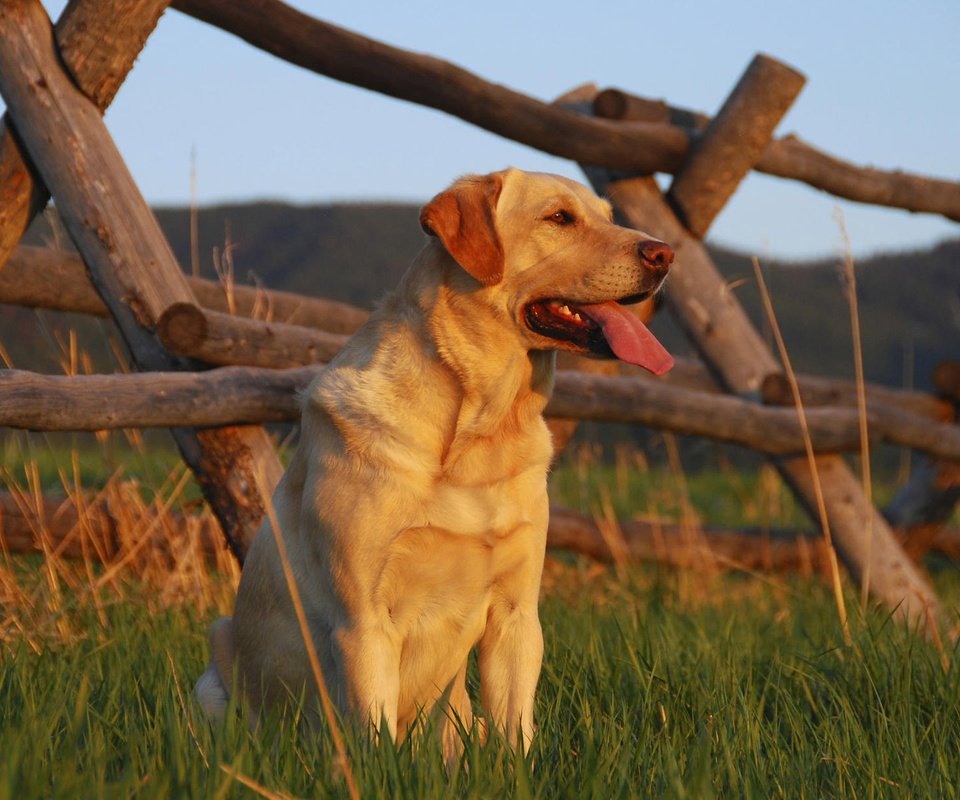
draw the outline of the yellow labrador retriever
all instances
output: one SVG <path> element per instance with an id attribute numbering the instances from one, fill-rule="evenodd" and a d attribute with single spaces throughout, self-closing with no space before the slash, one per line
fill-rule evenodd
<path id="1" fill-rule="evenodd" d="M 464 682 L 469 651 L 477 645 L 484 717 L 511 742 L 526 748 L 534 732 L 534 696 L 543 657 L 538 599 L 548 520 L 547 475 L 552 443 L 542 413 L 553 388 L 556 349 L 627 360 L 660 375 L 673 360 L 639 320 L 620 304 L 639 302 L 659 289 L 674 255 L 668 245 L 612 223 L 611 207 L 583 186 L 562 177 L 513 170 L 462 178 L 422 210 L 421 224 L 430 238 L 398 286 L 306 391 L 299 447 L 274 497 L 276 513 L 326 683 L 335 704 L 401 739 L 431 709 L 443 715 L 445 752 L 457 751 L 456 719 L 469 728 L 474 716 Z M 212 661 L 194 691 L 209 715 L 222 715 L 234 673 L 252 709 L 274 707 L 316 688 L 271 525 L 265 521 L 246 558 L 233 617 L 218 620 L 211 629 Z"/>

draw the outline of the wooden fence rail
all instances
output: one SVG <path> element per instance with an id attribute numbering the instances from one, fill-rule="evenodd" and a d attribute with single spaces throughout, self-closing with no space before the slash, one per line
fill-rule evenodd
<path id="1" fill-rule="evenodd" d="M 51 376 L 16 370 L 0 370 L 0 425 L 36 430 L 94 430 L 141 427 L 212 426 L 298 420 L 300 412 L 299 393 L 304 390 L 321 366 L 284 369 L 249 367 L 223 367 L 205 372 L 141 373 L 127 375 Z M 789 455 L 804 452 L 804 435 L 794 408 L 765 407 L 736 397 L 706 394 L 639 377 L 609 376 L 566 370 L 558 372 L 554 394 L 545 411 L 549 417 L 631 423 L 738 444 L 770 455 Z M 942 459 L 960 461 L 960 427 L 934 422 L 888 407 L 867 413 L 870 438 L 916 449 Z M 806 415 L 812 445 L 817 452 L 856 451 L 860 445 L 859 416 L 853 407 L 808 408 Z"/>
<path id="2" fill-rule="evenodd" d="M 335 78 L 441 110 L 506 137 L 581 162 L 597 187 L 607 187 L 627 222 L 671 242 L 684 259 L 667 302 L 723 389 L 741 396 L 712 394 L 636 377 L 560 372 L 548 413 L 565 417 L 628 421 L 740 443 L 779 457 L 800 452 L 803 438 L 795 409 L 752 403 L 766 387 L 768 401 L 782 402 L 776 377 L 779 365 L 725 286 L 699 239 L 750 168 L 799 180 L 849 199 L 934 213 L 960 221 L 960 183 L 862 168 L 839 161 L 792 138 L 772 140 L 773 129 L 803 83 L 802 75 L 771 59 L 758 57 L 714 119 L 673 109 L 654 121 L 642 98 L 626 98 L 616 120 L 600 117 L 602 104 L 592 88 L 574 105 L 547 104 L 494 84 L 439 59 L 405 52 L 313 19 L 276 0 L 175 0 L 174 7 L 211 22 L 284 59 Z M 0 266 L 51 189 L 99 294 L 143 371 L 198 369 L 203 363 L 281 366 L 321 363 L 332 357 L 365 313 L 314 305 L 309 327 L 255 319 L 264 297 L 281 304 L 292 299 L 258 294 L 239 305 L 233 293 L 224 314 L 218 297 L 207 302 L 193 293 L 217 288 L 187 282 L 103 125 L 101 115 L 163 8 L 166 0 L 72 0 L 54 36 L 39 0 L 0 2 L 0 87 L 15 122 L 17 137 L 0 130 L 0 192 L 12 200 L 0 213 Z M 241 560 L 280 473 L 280 462 L 266 432 L 257 427 L 220 427 L 226 423 L 296 417 L 300 392 L 318 367 L 260 370 L 247 366 L 186 373 L 60 378 L 12 371 L 1 373 L 0 417 L 20 426 L 170 426 Z M 853 574 L 895 613 L 922 627 L 941 611 L 931 586 L 907 557 L 841 457 L 819 454 L 807 459 L 776 458 L 777 467 L 809 508 L 817 494 L 828 554 L 835 565 L 829 529 Z M 885 402 L 875 388 L 867 418 L 871 435 L 925 450 L 942 463 L 960 460 L 960 430 L 945 421 L 953 413 L 930 405 L 906 407 L 903 394 Z M 809 434 L 821 454 L 859 445 L 857 412 L 838 401 L 838 406 L 808 409 Z M 651 177 L 623 180 L 623 171 L 634 174 L 674 173 L 668 203 Z M 948 369 L 937 380 L 944 395 L 955 395 L 958 382 Z M 112 19 L 142 16 L 113 42 Z M 88 296 L 69 300 L 101 314 Z M 190 424 L 219 426 L 204 430 L 184 429 Z M 105 392 L 112 398 L 107 413 L 102 408 Z M 625 119 L 645 105 L 641 119 Z"/>
<path id="3" fill-rule="evenodd" d="M 818 534 L 808 530 L 732 529 L 683 525 L 660 520 L 628 520 L 604 532 L 595 518 L 566 509 L 551 507 L 547 544 L 549 548 L 578 552 L 600 561 L 654 562 L 687 569 L 728 569 L 743 570 L 825 572 L 829 562 Z M 107 561 L 123 557 L 122 545 L 138 547 L 138 539 L 120 535 L 119 522 L 128 516 L 116 504 L 122 501 L 122 493 L 106 494 L 100 499 L 84 497 L 80 509 L 72 498 L 41 497 L 38 501 L 0 490 L 0 553 L 52 553 L 63 559 Z M 923 553 L 929 550 L 960 559 L 960 530 L 940 529 L 924 543 Z M 207 517 L 207 524 L 200 526 L 197 544 L 202 554 L 212 560 L 226 546 L 219 526 Z M 151 556 L 166 554 L 172 544 L 163 530 L 154 532 L 148 549 Z M 178 512 L 169 512 L 172 523 L 185 530 L 188 517 Z"/>
<path id="4" fill-rule="evenodd" d="M 19 246 L 12 252 L 6 264 L 0 267 L 0 303 L 109 317 L 109 310 L 90 280 L 82 259 L 74 253 L 39 247 Z M 198 305 L 211 310 L 317 328 L 336 333 L 353 333 L 368 316 L 367 312 L 349 304 L 327 299 L 234 283 L 227 285 L 217 281 L 190 276 L 184 276 Z"/>
<path id="5" fill-rule="evenodd" d="M 682 167 L 694 139 L 688 128 L 661 122 L 618 122 L 576 114 L 485 80 L 447 61 L 395 48 L 306 15 L 277 0 L 174 0 L 172 7 L 240 37 L 252 45 L 299 66 L 345 82 L 442 111 L 494 133 L 538 149 L 587 164 L 642 173 L 659 172 L 675 173 Z M 848 200 L 939 214 L 960 222 L 960 183 L 913 175 L 897 170 L 886 171 L 856 166 L 815 149 L 792 136 L 769 142 L 753 168 L 771 175 L 798 180 Z"/>
<path id="6" fill-rule="evenodd" d="M 187 276 L 186 280 L 202 308 L 225 315 L 232 307 L 232 317 L 253 318 L 270 310 L 269 318 L 252 323 L 242 319 L 232 321 L 216 315 L 203 315 L 219 329 L 219 339 L 245 340 L 246 360 L 222 345 L 218 355 L 191 343 L 192 334 L 184 334 L 181 354 L 192 355 L 213 364 L 279 367 L 291 365 L 251 352 L 253 343 L 284 352 L 286 359 L 299 352 L 301 359 L 292 361 L 293 365 L 306 365 L 329 360 L 318 355 L 346 340 L 315 336 L 308 328 L 344 335 L 352 334 L 369 316 L 366 310 L 343 302 L 238 284 L 227 287 L 216 281 Z M 45 248 L 20 246 L 0 270 L 0 303 L 103 316 L 108 316 L 107 308 L 90 282 L 81 258 L 75 254 Z M 960 373 L 960 366 L 947 361 L 934 370 L 934 382 L 943 398 L 923 392 L 871 384 L 865 385 L 869 407 L 881 404 L 937 421 L 948 422 L 955 418 L 954 404 L 948 399 Z M 802 401 L 805 406 L 857 406 L 857 388 L 854 381 L 798 375 Z M 721 389 L 700 360 L 678 357 L 674 369 L 656 380 L 696 391 L 719 393 Z M 761 384 L 762 401 L 771 405 L 793 405 L 792 393 L 785 377 L 779 372 L 768 375 Z M 182 312 L 193 331 L 203 328 L 192 308 Z M 645 371 L 619 364 L 620 373 L 645 377 Z M 170 311 L 165 327 L 175 326 L 178 311 Z"/>
<path id="7" fill-rule="evenodd" d="M 224 365 L 247 365 L 279 368 L 329 362 L 346 342 L 346 336 L 303 326 L 260 321 L 203 309 L 193 304 L 177 303 L 166 309 L 158 321 L 157 333 L 162 343 L 172 352 L 211 364 Z"/>

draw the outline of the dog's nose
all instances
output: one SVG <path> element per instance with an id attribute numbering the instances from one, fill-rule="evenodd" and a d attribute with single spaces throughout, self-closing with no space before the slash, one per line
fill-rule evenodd
<path id="1" fill-rule="evenodd" d="M 644 240 L 639 243 L 637 248 L 639 256 L 644 265 L 657 271 L 666 272 L 673 261 L 674 257 L 674 251 L 670 246 L 663 242 L 655 240 Z"/>

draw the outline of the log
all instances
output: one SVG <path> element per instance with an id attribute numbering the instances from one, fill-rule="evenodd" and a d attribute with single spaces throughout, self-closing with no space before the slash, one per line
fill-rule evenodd
<path id="1" fill-rule="evenodd" d="M 938 536 L 952 517 L 954 509 L 960 501 L 960 463 L 950 462 L 928 457 L 915 466 L 908 481 L 900 490 L 884 510 L 884 515 L 890 524 L 901 531 L 905 547 L 912 557 L 916 558 L 926 550 Z"/>
<path id="2" fill-rule="evenodd" d="M 805 77 L 787 65 L 759 53 L 754 58 L 721 108 L 691 148 L 686 161 L 671 183 L 667 198 L 680 220 L 694 236 L 703 239 L 711 224 L 757 161 L 780 121 L 793 103 L 806 81 Z"/>
<path id="3" fill-rule="evenodd" d="M 91 282 L 83 262 L 79 256 L 50 248 L 25 246 L 21 245 L 13 250 L 8 259 L 0 268 L 0 303 L 36 308 L 92 315 L 98 317 L 110 317 L 110 311 Z"/>
<path id="4" fill-rule="evenodd" d="M 864 203 L 940 214 L 957 222 L 956 182 L 916 175 L 897 170 L 883 170 L 855 165 L 819 150 L 792 134 L 769 142 L 753 167 L 757 171 L 774 176 L 799 181 L 838 197 Z M 657 102 L 615 89 L 605 89 L 596 96 L 612 95 L 615 99 L 593 104 L 594 113 L 600 116 L 625 122 L 650 120 L 649 104 Z M 689 129 L 692 135 L 706 126 L 711 117 L 698 112 L 668 107 L 672 118 L 671 123 Z"/>
<path id="5" fill-rule="evenodd" d="M 75 254 L 46 248 L 21 246 L 14 250 L 6 264 L 0 267 L 0 303 L 88 314 L 100 317 L 109 317 L 109 310 L 91 283 L 82 259 Z M 229 312 L 232 307 L 236 315 L 246 317 L 258 316 L 287 323 L 302 325 L 342 334 L 352 333 L 367 319 L 368 312 L 355 306 L 337 301 L 236 284 L 228 287 L 217 281 L 186 275 L 186 282 L 200 306 L 214 311 Z"/>
<path id="6" fill-rule="evenodd" d="M 655 562 L 682 569 L 696 569 L 709 566 L 762 572 L 829 568 L 821 538 L 811 532 L 750 529 L 731 530 L 708 527 L 693 532 L 671 523 L 630 520 L 617 524 L 624 542 L 615 555 L 633 562 Z M 117 531 L 118 521 L 125 517 L 118 505 L 121 498 L 107 495 L 109 499 L 83 498 L 82 529 L 77 529 L 82 515 L 71 498 L 40 497 L 41 507 L 26 509 L 11 492 L 0 492 L 0 552 L 15 554 L 54 552 L 58 558 L 99 560 L 123 557 L 121 541 L 137 544 Z M 552 507 L 546 544 L 551 549 L 572 551 L 607 564 L 616 558 L 594 519 L 564 508 Z M 223 550 L 223 537 L 217 525 L 210 520 L 198 526 L 199 551 L 212 563 Z M 954 559 L 960 558 L 960 530 L 942 530 L 931 540 L 929 548 Z M 144 552 L 164 556 L 172 544 L 163 530 L 157 530 Z M 187 529 L 188 517 L 181 512 L 169 511 L 172 524 L 179 529 Z"/>
<path id="7" fill-rule="evenodd" d="M 566 509 L 551 507 L 547 544 L 549 548 L 573 551 L 607 563 L 623 559 L 632 562 L 654 562 L 682 569 L 722 568 L 752 571 L 770 571 L 781 572 L 812 568 L 821 571 L 828 569 L 829 561 L 822 538 L 813 538 L 808 532 L 766 531 L 739 531 L 706 527 L 702 529 L 691 530 L 675 524 L 641 520 L 620 521 L 617 525 L 618 539 L 612 549 L 595 519 Z"/>
<path id="8" fill-rule="evenodd" d="M 643 178 L 610 185 L 608 194 L 629 223 L 671 243 L 678 251 L 678 267 L 672 272 L 668 306 L 697 345 L 703 358 L 721 375 L 730 391 L 755 396 L 765 376 L 780 368 L 732 294 L 726 290 L 724 282 L 702 244 L 683 229 L 670 210 L 656 186 Z M 819 456 L 816 463 L 833 538 L 844 561 L 857 580 L 869 569 L 872 593 L 901 618 L 925 628 L 929 611 L 939 617 L 939 602 L 923 575 L 910 563 L 885 521 L 865 500 L 861 486 L 844 462 L 838 456 Z M 777 467 L 810 512 L 815 513 L 817 494 L 806 458 L 775 461 Z M 865 542 L 864 531 L 873 529 L 872 542 Z"/>
<path id="9" fill-rule="evenodd" d="M 750 528 L 733 530 L 708 526 L 692 531 L 674 524 L 643 520 L 620 521 L 617 525 L 625 546 L 615 554 L 602 534 L 595 519 L 567 509 L 551 507 L 547 547 L 573 551 L 603 562 L 611 562 L 622 554 L 630 561 L 647 561 L 661 563 L 680 568 L 695 568 L 709 562 L 729 568 L 753 571 L 785 571 L 811 568 L 825 572 L 830 569 L 830 561 L 821 534 L 811 530 L 787 530 Z M 918 558 L 930 550 L 956 560 L 960 559 L 960 530 L 940 529 L 929 541 L 926 550 L 917 553 Z"/>
<path id="10" fill-rule="evenodd" d="M 577 115 L 484 80 L 449 62 L 395 48 L 310 17 L 277 0 L 174 0 L 172 7 L 240 37 L 252 45 L 299 66 L 348 83 L 439 110 L 504 137 L 579 162 L 641 173 L 676 172 L 683 164 L 691 143 L 690 130 L 663 123 L 642 122 L 620 123 Z M 822 153 L 791 136 L 769 144 L 756 167 L 762 172 L 803 181 L 814 187 L 851 200 L 938 214 L 960 222 L 960 184 L 950 181 L 858 167 Z"/>
<path id="11" fill-rule="evenodd" d="M 55 36 L 63 63 L 80 89 L 103 111 L 108 107 L 170 0 L 76 0 L 67 5 L 56 25 Z M 3 198 L 0 208 L 0 269 L 20 240 L 33 219 L 46 205 L 50 198 L 49 192 L 23 157 L 19 145 L 11 134 L 9 115 L 5 113 L 0 125 L 0 188 Z"/>
<path id="12" fill-rule="evenodd" d="M 299 393 L 305 390 L 320 366 L 279 369 L 251 367 L 224 367 L 204 372 L 149 372 L 124 375 L 52 376 L 16 370 L 0 370 L 0 425 L 31 430 L 99 430 L 125 428 L 190 426 L 203 427 L 299 420 Z M 803 452 L 804 443 L 798 417 L 793 409 L 764 407 L 737 398 L 692 391 L 645 379 L 562 370 L 558 373 L 554 394 L 545 411 L 550 418 L 625 422 L 728 442 L 773 455 L 787 455 Z M 892 443 L 915 447 L 938 457 L 960 461 L 960 429 L 947 425 L 905 426 L 899 417 L 869 416 L 870 434 Z M 860 447 L 859 419 L 855 409 L 820 408 L 807 410 L 807 421 L 813 447 L 818 452 L 854 451 Z"/>
<path id="13" fill-rule="evenodd" d="M 607 89 L 599 92 L 594 99 L 592 104 L 593 114 L 598 117 L 626 121 L 638 121 L 667 124 L 698 132 L 707 127 L 712 119 L 706 114 L 670 105 L 665 100 L 654 100 L 637 96 L 617 89 Z"/>
<path id="14" fill-rule="evenodd" d="M 279 368 L 325 363 L 331 360 L 346 342 L 347 337 L 301 326 L 266 322 L 205 310 L 188 303 L 177 303 L 165 310 L 158 323 L 157 332 L 163 344 L 173 352 L 212 364 L 235 364 Z"/>
<path id="15" fill-rule="evenodd" d="M 952 403 L 942 398 L 921 391 L 898 388 L 867 382 L 865 389 L 868 407 L 892 408 L 933 421 L 952 422 L 956 420 L 956 412 Z M 801 374 L 796 376 L 800 392 L 801 401 L 805 407 L 822 406 L 858 407 L 856 381 Z M 724 391 L 699 359 L 676 357 L 674 368 L 656 380 L 680 387 L 699 391 L 716 393 Z M 760 398 L 766 405 L 794 406 L 794 400 L 789 381 L 781 371 L 764 377 L 761 383 Z M 620 364 L 619 374 L 647 376 L 642 369 Z"/>
<path id="16" fill-rule="evenodd" d="M 298 393 L 304 391 L 320 366 L 283 369 L 248 367 L 223 367 L 203 372 L 148 372 L 119 375 L 51 376 L 17 370 L 0 370 L 0 425 L 33 430 L 95 430 L 183 425 L 198 427 L 254 422 L 295 421 L 301 412 Z M 774 453 L 797 452 L 804 447 L 793 410 L 765 408 L 734 398 L 694 392 L 642 379 L 560 371 L 547 415 L 567 418 L 630 422 L 665 428 L 681 433 L 708 436 Z M 838 415 L 832 410 L 811 411 L 811 431 L 817 445 L 829 449 L 854 449 L 860 445 L 856 414 L 849 409 Z"/>
<path id="17" fill-rule="evenodd" d="M 163 527 L 148 526 L 132 531 L 121 531 L 119 521 L 130 518 L 119 505 L 122 495 L 110 493 L 100 497 L 84 497 L 79 510 L 73 498 L 40 497 L 40 508 L 35 507 L 33 497 L 28 508 L 12 492 L 0 492 L 0 551 L 13 554 L 50 553 L 59 558 L 73 560 L 110 561 L 124 556 L 123 547 L 138 546 L 144 528 L 152 530 L 149 545 L 140 550 L 146 558 L 182 557 L 183 552 L 171 553 L 171 547 L 182 546 L 182 542 L 172 541 Z M 207 516 L 205 523 L 198 526 L 198 541 L 200 552 L 214 564 L 224 548 L 224 537 L 217 524 Z M 182 512 L 168 511 L 170 525 L 180 532 L 188 528 L 188 516 Z M 134 509 L 133 519 L 139 518 L 139 509 Z"/>
<path id="18" fill-rule="evenodd" d="M 108 309 L 90 283 L 81 259 L 74 254 L 43 248 L 19 246 L 0 270 L 0 302 L 108 317 Z M 285 292 L 237 285 L 233 289 L 235 314 L 247 317 L 266 303 L 277 321 L 343 334 L 352 334 L 369 316 L 365 310 L 346 303 Z M 868 406 L 887 405 L 933 420 L 948 421 L 956 419 L 951 401 L 921 392 L 866 384 Z M 800 374 L 798 379 L 804 406 L 857 406 L 855 382 Z M 722 391 L 704 365 L 696 359 L 677 358 L 673 370 L 656 380 L 681 388 L 714 393 Z M 648 377 L 646 371 L 618 362 L 572 357 L 562 359 L 562 368 L 603 374 Z M 201 306 L 208 310 L 224 312 L 228 310 L 224 287 L 219 282 L 186 276 L 187 282 Z M 765 404 L 793 406 L 793 397 L 786 377 L 778 372 L 765 377 L 761 385 L 761 395 Z M 280 347 L 293 349 L 296 345 L 282 341 L 284 329 L 274 325 L 270 328 Z M 251 364 L 278 368 L 281 364 L 225 359 L 217 364 Z M 292 338 L 302 340 L 306 334 L 297 330 Z"/>
<path id="19" fill-rule="evenodd" d="M 892 408 L 928 419 L 944 422 L 954 421 L 956 415 L 952 405 L 943 399 L 922 392 L 900 389 L 874 384 L 866 384 L 867 408 Z M 797 376 L 801 402 L 806 406 L 834 406 L 857 407 L 857 388 L 855 382 L 804 375 Z M 791 406 L 795 404 L 789 381 L 781 371 L 764 376 L 761 386 L 761 400 L 769 405 Z"/>
<path id="20" fill-rule="evenodd" d="M 783 416 L 766 416 L 759 405 L 739 398 L 688 390 L 645 378 L 597 375 L 562 370 L 558 374 L 553 397 L 547 407 L 547 414 L 555 417 L 634 423 L 743 445 L 771 455 L 802 454 L 804 446 L 799 419 L 794 410 Z M 868 409 L 868 427 L 871 438 L 913 448 L 949 460 L 960 461 L 960 428 L 951 424 L 934 422 L 892 407 Z M 856 450 L 860 446 L 859 417 L 856 408 L 818 407 L 805 410 L 813 449 L 825 453 Z"/>
<path id="21" fill-rule="evenodd" d="M 669 242 L 677 252 L 676 265 L 671 274 L 671 288 L 666 299 L 669 307 L 710 368 L 731 392 L 757 397 L 764 377 L 780 368 L 733 294 L 729 292 L 704 246 L 681 225 L 652 178 L 639 178 L 611 183 L 608 175 L 597 169 L 586 170 L 597 191 L 605 192 L 628 224 Z M 867 501 L 859 483 L 839 456 L 820 456 L 815 460 L 833 538 L 845 562 L 857 580 L 870 573 L 872 594 L 899 617 L 926 629 L 930 618 L 940 618 L 941 608 L 935 593 L 921 572 L 910 562 L 887 523 Z M 815 519 L 817 491 L 806 459 L 775 459 L 778 469 Z M 579 102 L 592 101 L 594 93 L 580 92 Z M 866 530 L 873 531 L 869 539 L 863 535 Z"/>
<path id="22" fill-rule="evenodd" d="M 165 308 L 177 302 L 194 302 L 193 295 L 156 221 L 139 192 L 104 125 L 98 107 L 79 91 L 64 71 L 48 18 L 38 0 L 11 0 L 0 5 L 0 88 L 32 165 L 54 195 L 62 220 L 88 267 L 95 286 L 109 308 L 139 368 L 170 370 L 188 365 L 167 352 L 153 334 L 153 327 Z M 281 477 L 282 467 L 267 433 L 262 428 L 240 427 L 209 431 L 173 430 L 185 460 L 192 468 L 239 559 L 258 527 L 269 495 Z"/>
<path id="23" fill-rule="evenodd" d="M 867 419 L 872 438 L 876 438 L 925 452 L 932 452 L 944 459 L 955 460 L 952 454 L 960 440 L 960 429 L 952 422 L 954 415 L 952 407 L 936 398 L 916 393 L 901 392 L 885 387 L 877 387 L 867 395 Z M 805 407 L 839 406 L 857 408 L 855 385 L 823 380 L 813 380 L 800 386 L 801 401 Z M 789 407 L 794 406 L 794 400 L 785 376 L 779 374 L 765 377 L 763 388 L 763 402 L 770 404 Z M 933 451 L 927 449 L 932 443 Z"/>
<path id="24" fill-rule="evenodd" d="M 907 528 L 923 525 L 943 525 L 948 521 L 957 502 L 960 502 L 960 464 L 938 462 L 933 459 L 925 459 L 915 467 L 910 480 L 891 502 L 885 511 L 885 515 L 893 526 Z"/>
<path id="25" fill-rule="evenodd" d="M 301 408 L 300 395 L 320 370 L 316 367 L 304 367 L 288 370 L 271 370 L 247 367 L 225 367 L 205 372 L 148 372 L 114 375 L 70 376 L 50 376 L 18 370 L 0 370 L 0 425 L 37 431 L 94 431 L 112 429 L 162 427 L 204 427 L 299 420 Z"/>
<path id="26" fill-rule="evenodd" d="M 890 524 L 905 531 L 905 545 L 909 553 L 920 552 L 941 533 L 960 500 L 960 464 L 935 458 L 927 457 L 914 468 L 908 481 L 883 511 Z M 956 362 L 943 362 L 934 369 L 933 382 L 938 392 L 944 397 L 960 403 L 960 365 Z"/>
<path id="27" fill-rule="evenodd" d="M 948 399 L 954 403 L 960 403 L 960 362 L 943 361 L 936 366 L 933 373 L 933 383 L 938 393 L 943 397 Z"/>
<path id="28" fill-rule="evenodd" d="M 238 36 L 253 45 L 291 63 L 335 79 L 451 114 L 492 132 L 555 155 L 584 158 L 601 164 L 611 160 L 628 169 L 653 170 L 664 164 L 678 166 L 688 145 L 686 132 L 676 127 L 638 123 L 626 126 L 604 120 L 579 117 L 502 86 L 484 80 L 455 65 L 434 57 L 404 51 L 308 16 L 277 0 L 249 0 L 241 4 L 228 0 L 177 0 L 172 7 Z"/>
<path id="29" fill-rule="evenodd" d="M 24 501 L 8 491 L 1 491 L 0 496 L 0 551 L 14 554 L 54 552 L 60 557 L 68 559 L 99 558 L 112 556 L 116 549 L 116 538 L 112 520 L 102 504 L 91 502 L 85 506 L 83 533 L 89 540 L 85 543 L 79 534 L 80 513 L 72 500 L 41 496 L 38 508 L 34 497 L 29 498 L 29 507 L 25 507 Z M 97 540 L 94 545 L 89 539 Z"/>
<path id="30" fill-rule="evenodd" d="M 13 554 L 53 552 L 65 559 L 111 559 L 120 554 L 117 520 L 125 517 L 114 505 L 118 500 L 86 498 L 82 512 L 84 542 L 78 529 L 81 515 L 72 499 L 41 497 L 41 508 L 24 509 L 16 497 L 9 492 L 0 492 L 0 551 Z M 754 570 L 790 570 L 804 563 L 804 555 L 795 541 L 806 536 L 802 533 L 727 531 L 707 528 L 698 537 L 697 546 L 706 548 L 711 559 L 731 567 Z M 703 565 L 703 554 L 692 555 L 689 532 L 669 523 L 628 521 L 619 525 L 625 544 L 624 556 L 631 561 L 654 561 L 681 568 L 696 568 Z M 602 562 L 611 562 L 614 555 L 594 519 L 563 508 L 551 507 L 547 544 L 549 548 L 573 551 Z M 215 525 L 207 524 L 199 527 L 200 552 L 212 560 L 222 549 L 222 536 Z M 148 551 L 162 554 L 169 549 L 170 543 L 163 531 L 157 530 Z M 174 524 L 181 519 L 180 528 L 186 528 L 186 516 L 179 512 L 169 512 Z M 816 542 L 806 546 L 816 552 Z"/>

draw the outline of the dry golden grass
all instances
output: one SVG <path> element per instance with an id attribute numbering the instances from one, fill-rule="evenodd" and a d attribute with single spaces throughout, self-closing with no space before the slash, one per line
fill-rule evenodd
<path id="1" fill-rule="evenodd" d="M 156 610 L 181 603 L 205 615 L 212 607 L 229 614 L 240 568 L 224 546 L 211 545 L 219 535 L 219 526 L 207 508 L 197 513 L 183 513 L 183 490 L 192 477 L 185 467 L 178 465 L 152 493 L 154 500 L 146 500 L 139 482 L 117 471 L 99 491 L 80 486 L 77 452 L 72 453 L 72 476 L 60 475 L 65 499 L 52 502 L 44 494 L 36 463 L 26 463 L 22 480 L 7 470 L 0 472 L 0 485 L 18 512 L 18 527 L 28 527 L 37 555 L 29 557 L 12 554 L 4 546 L 11 533 L 0 539 L 0 641 L 23 640 L 36 652 L 53 642 L 67 643 L 88 633 L 76 620 L 92 607 L 105 625 L 105 607 L 135 599 Z M 68 509 L 66 525 L 57 514 Z"/>

